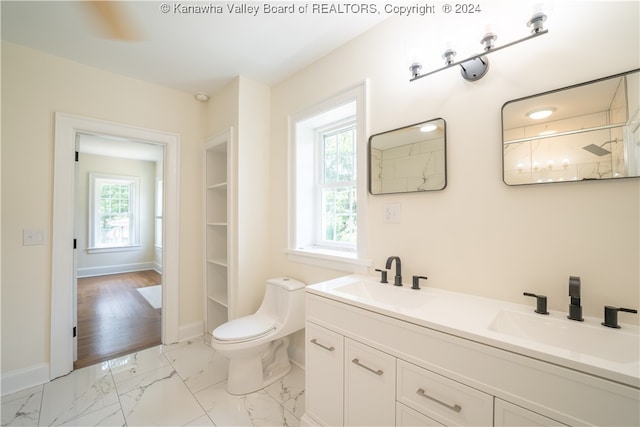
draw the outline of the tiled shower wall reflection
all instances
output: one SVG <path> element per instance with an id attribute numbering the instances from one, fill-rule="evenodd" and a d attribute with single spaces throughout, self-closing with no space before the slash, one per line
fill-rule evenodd
<path id="1" fill-rule="evenodd" d="M 445 151 L 441 140 L 427 140 L 385 150 L 371 149 L 371 191 L 375 194 L 435 190 L 444 188 L 445 182 Z"/>

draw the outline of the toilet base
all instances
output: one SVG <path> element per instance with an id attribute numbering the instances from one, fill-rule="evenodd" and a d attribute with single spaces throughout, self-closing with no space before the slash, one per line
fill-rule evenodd
<path id="1" fill-rule="evenodd" d="M 289 343 L 289 338 L 285 337 L 271 342 L 254 352 L 243 357 L 239 355 L 229 359 L 229 365 L 227 385 L 227 390 L 230 394 L 237 395 L 242 395 L 251 393 L 262 389 L 274 383 L 286 375 L 291 371 L 291 367 L 287 351 Z"/>

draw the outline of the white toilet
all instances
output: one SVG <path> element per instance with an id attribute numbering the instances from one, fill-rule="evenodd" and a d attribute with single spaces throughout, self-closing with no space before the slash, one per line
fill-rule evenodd
<path id="1" fill-rule="evenodd" d="M 266 387 L 286 375 L 291 369 L 287 351 L 289 344 L 288 335 L 304 328 L 305 285 L 297 280 L 284 277 L 268 280 L 264 298 L 258 310 L 255 314 L 235 319 L 221 325 L 213 330 L 211 344 L 214 349 L 229 359 L 227 392 L 235 395 L 247 394 Z"/>

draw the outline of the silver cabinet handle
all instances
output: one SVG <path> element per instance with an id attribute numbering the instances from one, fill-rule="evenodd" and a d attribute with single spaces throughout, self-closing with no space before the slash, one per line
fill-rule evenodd
<path id="1" fill-rule="evenodd" d="M 332 352 L 336 349 L 333 346 L 329 347 L 319 343 L 315 338 L 314 338 L 310 340 L 310 342 L 328 351 Z"/>
<path id="2" fill-rule="evenodd" d="M 420 388 L 415 392 L 419 395 L 426 398 L 431 400 L 454 411 L 458 414 L 462 409 L 462 408 L 459 404 L 450 405 L 431 396 L 427 395 L 424 389 Z"/>
<path id="3" fill-rule="evenodd" d="M 361 363 L 360 363 L 359 359 L 355 358 L 351 362 L 375 374 L 379 376 L 383 375 L 383 371 L 381 370 L 375 370 Z"/>

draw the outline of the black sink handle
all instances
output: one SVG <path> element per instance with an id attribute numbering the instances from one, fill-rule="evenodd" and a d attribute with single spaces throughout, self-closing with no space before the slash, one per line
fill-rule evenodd
<path id="1" fill-rule="evenodd" d="M 523 295 L 526 296 L 535 297 L 536 299 L 536 308 L 535 312 L 539 314 L 548 315 L 549 313 L 547 310 L 547 297 L 543 295 L 537 295 L 532 293 L 524 292 Z"/>

